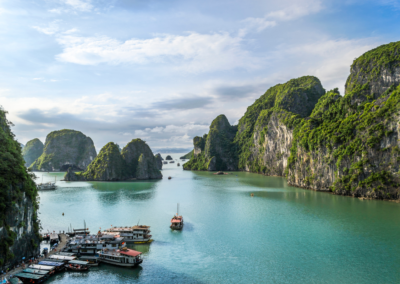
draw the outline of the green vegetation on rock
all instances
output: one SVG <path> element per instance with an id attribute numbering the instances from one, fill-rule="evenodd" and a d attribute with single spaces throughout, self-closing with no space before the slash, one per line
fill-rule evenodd
<path id="1" fill-rule="evenodd" d="M 99 181 L 114 181 L 125 180 L 129 177 L 125 161 L 120 153 L 119 146 L 112 142 L 110 142 L 104 146 L 99 153 L 92 163 L 90 163 L 86 171 L 78 174 L 78 180 Z"/>
<path id="2" fill-rule="evenodd" d="M 142 139 L 134 139 L 126 145 L 120 154 L 118 145 L 112 142 L 109 143 L 102 148 L 99 154 L 93 162 L 89 165 L 87 170 L 83 172 L 77 172 L 75 173 L 70 170 L 65 174 L 64 179 L 68 181 L 90 180 L 107 181 L 114 181 L 136 179 L 161 179 L 162 175 L 157 166 L 157 161 L 148 145 Z"/>
<path id="3" fill-rule="evenodd" d="M 194 151 L 193 149 L 192 151 L 191 151 L 185 155 L 180 157 L 180 159 L 191 159 L 193 155 Z"/>
<path id="4" fill-rule="evenodd" d="M 47 135 L 43 153 L 30 167 L 32 170 L 45 171 L 65 171 L 70 167 L 82 170 L 86 170 L 87 167 L 97 155 L 92 139 L 78 131 L 65 129 L 58 131 L 54 131 Z"/>
<path id="5" fill-rule="evenodd" d="M 25 166 L 28 167 L 38 158 L 43 154 L 44 145 L 43 144 L 39 139 L 35 138 L 35 139 L 28 141 L 22 151 L 22 154 L 25 161 Z"/>
<path id="6" fill-rule="evenodd" d="M 11 123 L 7 120 L 5 111 L 0 108 L 0 210 L 0 267 L 7 264 L 12 265 L 23 257 L 16 252 L 22 252 L 28 256 L 36 255 L 40 237 L 39 232 L 40 223 L 38 219 L 37 212 L 39 205 L 37 201 L 37 189 L 34 180 L 34 175 L 27 172 L 25 166 L 25 162 L 22 156 L 20 144 L 16 141 L 10 127 Z M 17 225 L 23 222 L 31 227 L 23 229 L 23 235 L 21 235 Z M 27 238 L 32 239 L 33 243 L 26 243 Z"/>

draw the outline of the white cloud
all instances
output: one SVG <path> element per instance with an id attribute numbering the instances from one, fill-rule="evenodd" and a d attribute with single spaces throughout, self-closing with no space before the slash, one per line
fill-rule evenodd
<path id="1" fill-rule="evenodd" d="M 255 68 L 256 64 L 260 62 L 260 59 L 256 60 L 249 55 L 247 51 L 243 50 L 241 46 L 242 37 L 233 37 L 228 33 L 199 34 L 199 33 L 192 32 L 187 35 L 163 35 L 148 39 L 132 39 L 122 42 L 118 40 L 103 36 L 95 37 L 82 37 L 67 35 L 62 35 L 57 37 L 58 43 L 64 47 L 63 52 L 57 56 L 57 60 L 61 61 L 84 65 L 94 65 L 102 63 L 114 64 L 129 63 L 133 64 L 166 63 L 170 64 L 172 62 L 175 68 L 193 72 L 200 72 L 218 70 L 228 70 L 239 67 L 246 68 Z"/>
<path id="2" fill-rule="evenodd" d="M 85 12 L 89 11 L 93 9 L 93 5 L 90 2 L 92 1 L 74 0 L 62 0 L 66 5 L 70 6 L 74 9 L 79 11 L 83 11 Z"/>
<path id="3" fill-rule="evenodd" d="M 273 27 L 277 25 L 277 22 L 282 21 L 287 21 L 292 20 L 309 15 L 315 13 L 319 12 L 323 8 L 320 0 L 297 0 L 296 3 L 288 6 L 283 9 L 278 10 L 267 13 L 264 17 L 259 18 L 253 17 L 249 17 L 241 22 L 246 26 L 238 32 L 243 35 L 250 31 L 260 32 L 264 30 L 269 27 Z"/>
<path id="4" fill-rule="evenodd" d="M 139 136 L 144 136 L 148 134 L 148 133 L 142 130 L 135 130 L 135 135 L 141 137 Z"/>
<path id="5" fill-rule="evenodd" d="M 46 27 L 33 26 L 32 28 L 36 29 L 38 31 L 43 33 L 47 35 L 52 35 L 59 31 L 59 27 L 58 23 L 61 21 L 57 20 L 48 24 L 48 26 Z"/>

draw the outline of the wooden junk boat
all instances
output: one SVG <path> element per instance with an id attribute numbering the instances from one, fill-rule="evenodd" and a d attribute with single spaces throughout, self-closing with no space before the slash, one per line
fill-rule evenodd
<path id="1" fill-rule="evenodd" d="M 35 274 L 29 273 L 21 272 L 14 275 L 14 276 L 18 278 L 24 283 L 41 283 L 45 282 L 48 278 L 48 276 L 46 275 Z"/>
<path id="2" fill-rule="evenodd" d="M 171 220 L 171 223 L 170 228 L 174 230 L 182 230 L 183 226 L 183 217 L 179 215 L 179 203 L 177 206 L 177 214 L 175 214 Z"/>

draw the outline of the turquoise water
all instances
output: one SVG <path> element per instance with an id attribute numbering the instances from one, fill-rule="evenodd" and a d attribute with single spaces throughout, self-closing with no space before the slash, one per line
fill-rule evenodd
<path id="1" fill-rule="evenodd" d="M 137 245 L 131 247 L 144 253 L 144 261 L 141 267 L 133 269 L 120 268 L 104 264 L 86 273 L 64 272 L 50 279 L 50 283 L 400 283 L 400 204 L 380 201 L 363 201 L 358 199 L 305 190 L 288 186 L 284 178 L 264 176 L 242 172 L 218 177 L 207 172 L 186 172 L 175 164 L 164 165 L 163 173 L 164 179 L 159 181 L 106 183 L 102 182 L 57 182 L 60 188 L 50 192 L 40 192 L 40 217 L 44 230 L 66 230 L 71 223 L 74 228 L 82 228 L 84 220 L 93 233 L 111 226 L 127 226 L 139 223 L 151 226 L 154 242 L 150 245 Z M 169 226 L 178 202 L 185 222 L 183 231 L 170 231 Z M 43 181 L 61 179 L 63 173 L 44 173 Z M 42 173 L 36 173 L 40 182 Z M 181 155 L 172 155 L 175 159 Z"/>

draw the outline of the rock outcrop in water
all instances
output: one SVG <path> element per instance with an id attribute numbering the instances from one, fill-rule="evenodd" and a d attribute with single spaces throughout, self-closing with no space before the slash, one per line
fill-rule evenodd
<path id="1" fill-rule="evenodd" d="M 25 161 L 25 166 L 28 167 L 38 158 L 43 154 L 44 145 L 43 144 L 39 139 L 35 138 L 35 139 L 28 141 L 25 147 L 23 147 L 22 154 Z"/>
<path id="2" fill-rule="evenodd" d="M 43 171 L 65 171 L 71 167 L 75 170 L 85 170 L 88 166 L 97 156 L 93 142 L 91 138 L 78 131 L 65 129 L 58 131 L 54 131 L 47 135 L 43 153 L 30 167 L 32 170 Z"/>
<path id="3" fill-rule="evenodd" d="M 140 180 L 153 179 L 162 179 L 162 174 L 158 168 L 156 159 L 148 145 L 142 139 L 134 139 L 123 148 L 122 152 L 119 151 L 118 145 L 112 142 L 109 143 L 102 148 L 98 156 L 91 162 L 86 171 L 74 173 L 70 168 L 65 175 L 63 180 L 70 181 L 118 181 L 136 179 Z"/>
<path id="4" fill-rule="evenodd" d="M 211 171 L 230 170 L 237 170 L 236 148 L 233 142 L 233 140 L 237 131 L 237 127 L 231 126 L 225 115 L 220 115 L 211 123 L 209 134 L 202 137 L 194 137 L 194 155 L 191 160 L 183 165 L 185 170 L 207 170 Z"/>
<path id="5" fill-rule="evenodd" d="M 354 61 L 351 67 L 351 73 L 346 83 L 346 92 L 342 98 L 337 89 L 325 93 L 318 79 L 310 76 L 300 78 L 272 87 L 249 108 L 239 122 L 238 129 L 234 139 L 236 150 L 238 169 L 272 176 L 287 176 L 289 184 L 315 190 L 332 192 L 336 194 L 381 199 L 399 199 L 400 144 L 399 140 L 400 104 L 400 41 L 379 47 L 366 53 Z M 186 165 L 185 169 L 207 170 L 207 159 L 199 162 L 199 158 L 206 150 L 206 144 L 201 137 L 195 137 L 194 157 Z"/>
<path id="6" fill-rule="evenodd" d="M 37 213 L 38 207 L 36 186 L 33 180 L 33 176 L 26 171 L 25 162 L 22 156 L 20 144 L 15 140 L 10 128 L 4 111 L 0 109 L 0 210 L 0 268 L 11 267 L 18 262 L 24 257 L 28 258 L 39 254 L 39 223 Z"/>
<path id="7" fill-rule="evenodd" d="M 165 160 L 173 160 L 173 158 L 169 155 L 167 155 Z"/>

